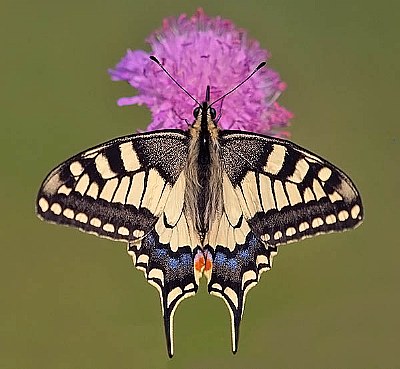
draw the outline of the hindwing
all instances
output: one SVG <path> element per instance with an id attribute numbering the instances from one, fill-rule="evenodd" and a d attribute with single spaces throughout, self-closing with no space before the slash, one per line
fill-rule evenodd
<path id="1" fill-rule="evenodd" d="M 355 227 L 361 223 L 363 216 L 361 199 L 352 181 L 340 170 L 322 158 L 288 141 L 246 132 L 222 131 L 220 135 L 220 155 L 223 172 L 223 212 L 221 217 L 212 228 L 206 240 L 213 259 L 212 271 L 209 276 L 208 289 L 210 293 L 223 298 L 230 311 L 232 323 L 232 351 L 237 351 L 240 322 L 243 314 L 246 295 L 250 288 L 256 285 L 262 272 L 271 268 L 273 256 L 277 254 L 277 246 L 319 234 L 347 230 Z"/>
<path id="2" fill-rule="evenodd" d="M 193 261 L 194 250 L 199 243 L 198 238 L 183 214 L 183 206 L 185 187 L 184 169 L 187 161 L 188 151 L 188 136 L 184 131 L 172 130 L 132 135 L 110 141 L 74 156 L 57 167 L 50 173 L 41 186 L 37 200 L 37 213 L 41 218 L 51 222 L 72 226 L 84 231 L 115 240 L 128 241 L 128 253 L 132 256 L 135 266 L 144 272 L 148 282 L 154 285 L 159 291 L 164 319 L 169 355 L 173 354 L 173 313 L 182 299 L 197 292 L 198 284 L 194 276 Z"/>

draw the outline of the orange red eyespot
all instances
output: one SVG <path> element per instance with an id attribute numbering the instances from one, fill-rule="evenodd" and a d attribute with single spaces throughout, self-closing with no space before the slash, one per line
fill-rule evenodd
<path id="1" fill-rule="evenodd" d="M 199 250 L 195 256 L 194 260 L 194 264 L 195 270 L 199 271 L 197 272 L 202 272 L 205 265 L 205 259 L 203 253 L 200 251 Z"/>
<path id="2" fill-rule="evenodd" d="M 195 270 L 201 273 L 204 272 L 210 271 L 212 268 L 212 256 L 210 252 L 206 250 L 207 251 L 201 252 L 203 251 L 199 250 L 198 251 L 194 258 L 194 264 Z"/>

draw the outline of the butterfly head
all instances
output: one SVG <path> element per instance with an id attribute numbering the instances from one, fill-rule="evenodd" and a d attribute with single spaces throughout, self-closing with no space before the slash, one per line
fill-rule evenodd
<path id="1" fill-rule="evenodd" d="M 210 101 L 210 86 L 207 86 L 206 91 L 206 97 L 202 104 L 198 104 L 200 105 L 194 109 L 193 114 L 197 122 L 200 119 L 201 122 L 208 122 L 210 118 L 214 122 L 216 118 L 216 110 L 211 106 Z"/>

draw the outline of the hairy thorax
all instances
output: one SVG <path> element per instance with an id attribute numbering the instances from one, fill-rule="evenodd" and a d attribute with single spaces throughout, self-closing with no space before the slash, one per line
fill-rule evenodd
<path id="1" fill-rule="evenodd" d="M 187 165 L 185 171 L 186 177 L 185 200 L 185 215 L 194 220 L 195 227 L 203 243 L 205 235 L 211 228 L 213 223 L 220 218 L 222 211 L 222 171 L 220 157 L 220 151 L 218 141 L 218 130 L 215 124 L 209 119 L 206 127 L 199 118 L 189 130 L 191 141 L 189 148 Z"/>

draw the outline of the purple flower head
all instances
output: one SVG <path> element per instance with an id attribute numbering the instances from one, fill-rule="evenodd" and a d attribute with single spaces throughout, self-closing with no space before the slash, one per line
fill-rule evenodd
<path id="1" fill-rule="evenodd" d="M 151 54 L 141 50 L 128 50 L 126 54 L 110 73 L 113 81 L 126 81 L 139 92 L 136 96 L 120 98 L 117 105 L 145 104 L 151 109 L 153 120 L 146 130 L 173 128 L 187 129 L 186 119 L 193 121 L 192 113 L 196 105 L 148 56 L 155 55 L 175 79 L 183 86 L 199 101 L 204 101 L 207 84 L 211 86 L 211 101 L 214 101 L 246 78 L 260 62 L 269 60 L 270 54 L 265 50 L 261 49 L 257 41 L 248 39 L 246 31 L 236 28 L 231 21 L 218 17 L 212 18 L 207 16 L 201 8 L 191 17 L 182 14 L 177 18 L 164 19 L 162 29 L 155 31 L 147 40 L 151 47 Z M 240 88 L 214 106 L 221 115 L 218 125 L 223 129 L 237 129 L 282 136 L 288 135 L 280 129 L 288 124 L 293 114 L 277 103 L 277 99 L 286 86 L 277 72 L 265 66 Z"/>

